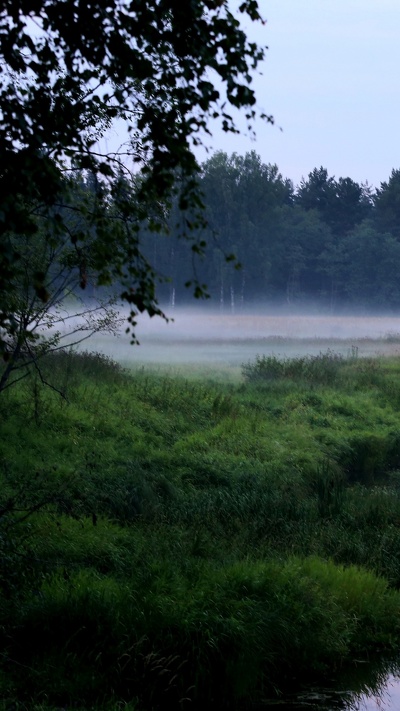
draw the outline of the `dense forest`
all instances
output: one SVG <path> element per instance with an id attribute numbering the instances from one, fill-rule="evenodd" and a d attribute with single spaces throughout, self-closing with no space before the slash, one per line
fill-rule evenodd
<path id="1" fill-rule="evenodd" d="M 349 177 L 335 179 L 324 167 L 316 168 L 296 186 L 279 172 L 278 166 L 264 163 L 255 151 L 240 156 L 219 151 L 203 164 L 188 186 L 176 175 L 172 199 L 154 202 L 150 210 L 140 208 L 141 178 L 138 174 L 129 179 L 121 172 L 109 186 L 89 171 L 76 171 L 74 177 L 68 179 L 68 198 L 58 207 L 67 235 L 72 235 L 75 267 L 85 274 L 83 282 L 86 296 L 98 295 L 99 284 L 129 301 L 136 299 L 137 312 L 150 309 L 149 313 L 160 313 L 157 303 L 164 309 L 193 303 L 193 297 L 211 297 L 209 305 L 229 314 L 264 304 L 298 310 L 313 303 L 330 312 L 372 310 L 389 312 L 400 308 L 400 170 L 393 170 L 388 180 L 375 189 L 367 183 L 359 184 Z M 125 249 L 130 250 L 130 262 L 111 271 L 102 261 L 105 254 L 114 255 Z M 191 190 L 193 181 L 198 183 L 203 204 L 186 203 L 181 194 Z M 51 214 L 44 218 L 37 214 L 39 233 L 47 234 Z M 146 291 L 148 302 L 139 296 Z"/>
<path id="2" fill-rule="evenodd" d="M 186 240 L 181 240 L 183 217 L 173 208 L 169 216 L 170 236 L 163 240 L 158 233 L 145 237 L 148 258 L 156 270 L 172 279 L 159 287 L 159 300 L 173 305 L 188 301 L 192 294 L 183 285 L 192 279 L 194 269 L 199 282 L 206 284 L 213 303 L 225 311 L 239 310 L 261 302 L 297 307 L 315 301 L 333 311 L 343 308 L 396 309 L 400 306 L 400 170 L 393 170 L 388 180 L 375 189 L 367 183 L 359 184 L 349 177 L 335 179 L 324 167 L 316 168 L 295 187 L 289 178 L 284 178 L 276 165 L 264 164 L 254 150 L 244 156 L 217 152 L 201 166 L 200 181 L 206 212 L 206 222 L 189 241 L 196 252 L 203 239 L 207 244 L 204 256 L 195 260 Z M 226 257 L 234 253 L 242 269 L 235 269 Z"/>

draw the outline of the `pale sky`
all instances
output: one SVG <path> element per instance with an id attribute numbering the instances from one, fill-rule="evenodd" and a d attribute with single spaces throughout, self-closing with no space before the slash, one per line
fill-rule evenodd
<path id="1" fill-rule="evenodd" d="M 211 149 L 242 154 L 249 150 L 255 149 L 265 163 L 276 163 L 284 176 L 292 179 L 296 184 L 314 168 L 323 165 L 334 177 L 350 177 L 359 182 L 367 182 L 377 187 L 389 177 L 392 168 L 400 168 L 400 0 L 259 0 L 260 9 L 267 21 L 266 26 L 245 23 L 250 37 L 269 47 L 262 69 L 263 76 L 255 76 L 254 82 L 260 107 L 275 118 L 275 126 L 257 124 L 257 141 L 225 134 L 213 127 L 213 138 L 207 140 Z M 198 156 L 202 161 L 207 155 L 202 151 Z"/>

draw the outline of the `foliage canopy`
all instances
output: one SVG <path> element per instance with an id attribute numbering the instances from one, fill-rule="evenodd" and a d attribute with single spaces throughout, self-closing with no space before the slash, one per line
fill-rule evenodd
<path id="1" fill-rule="evenodd" d="M 247 38 L 238 18 L 242 13 L 254 21 L 262 21 L 257 0 L 243 0 L 234 15 L 227 0 L 194 0 L 184 3 L 173 0 L 93 0 L 83 3 L 78 0 L 5 0 L 0 11 L 0 206 L 0 327 L 10 330 L 13 318 L 8 307 L 9 283 L 18 269 L 19 256 L 8 237 L 12 233 L 34 235 L 36 228 L 35 213 L 38 208 L 51 211 L 52 229 L 62 233 L 64 229 L 62 203 L 72 170 L 88 170 L 99 183 L 97 209 L 90 212 L 91 232 L 99 233 L 98 266 L 101 281 L 107 283 L 124 275 L 129 286 L 123 294 L 135 311 L 159 312 L 154 293 L 155 274 L 141 255 L 138 235 L 142 224 L 152 210 L 151 228 L 161 230 L 164 207 L 177 191 L 181 209 L 201 209 L 201 199 L 195 179 L 197 164 L 192 147 L 202 142 L 210 118 L 219 118 L 225 131 L 237 132 L 231 109 L 244 109 L 250 127 L 255 115 L 255 98 L 250 75 L 264 55 L 264 50 Z M 120 231 L 112 244 L 112 227 L 115 223 L 115 213 L 107 223 L 109 194 L 104 186 L 120 184 L 131 159 L 141 172 L 133 200 L 124 200 L 122 222 L 125 242 L 119 250 Z M 123 122 L 128 141 L 118 150 L 102 153 L 97 139 L 116 121 Z M 74 244 L 84 243 L 86 232 L 82 229 L 71 236 Z M 36 286 L 43 299 L 47 298 L 39 271 Z"/>

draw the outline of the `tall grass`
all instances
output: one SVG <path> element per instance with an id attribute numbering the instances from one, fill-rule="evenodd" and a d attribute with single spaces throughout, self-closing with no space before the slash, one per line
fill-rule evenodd
<path id="1" fill-rule="evenodd" d="M 310 355 L 296 358 L 280 358 L 274 355 L 262 356 L 257 356 L 255 362 L 250 362 L 242 366 L 242 371 L 244 376 L 248 381 L 277 380 L 287 379 L 292 380 L 303 380 L 310 383 L 327 384 L 332 384 L 337 380 L 346 360 L 342 355 L 328 349 L 325 353 L 322 352 L 314 356 Z M 352 360 L 356 357 L 353 353 L 348 359 Z"/>
<path id="2" fill-rule="evenodd" d="M 139 371 L 132 375 L 98 354 L 59 353 L 44 364 L 64 399 L 54 391 L 24 381 L 5 392 L 0 403 L 0 634 L 3 649 L 0 665 L 1 694 L 18 708 L 59 706 L 146 709 L 235 705 L 241 700 L 255 700 L 277 687 L 283 689 L 295 678 L 321 674 L 372 650 L 395 648 L 399 641 L 400 587 L 400 424 L 396 383 L 400 370 L 398 361 L 381 361 L 376 368 L 328 354 L 298 362 L 259 361 L 251 367 L 262 372 L 240 384 L 208 383 Z"/>

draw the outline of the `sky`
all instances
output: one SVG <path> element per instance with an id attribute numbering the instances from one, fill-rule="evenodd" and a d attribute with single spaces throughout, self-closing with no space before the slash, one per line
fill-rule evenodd
<path id="1" fill-rule="evenodd" d="M 400 0 L 259 0 L 260 10 L 267 21 L 266 25 L 244 23 L 249 38 L 268 46 L 261 76 L 255 76 L 253 83 L 260 107 L 275 118 L 274 126 L 259 121 L 256 126 L 257 139 L 253 142 L 249 137 L 226 135 L 214 124 L 210 125 L 213 136 L 205 140 L 211 151 L 220 150 L 242 154 L 254 149 L 265 163 L 276 163 L 284 177 L 292 179 L 296 186 L 312 169 L 323 166 L 334 177 L 350 177 L 358 182 L 367 182 L 375 188 L 388 179 L 393 168 L 400 168 Z M 207 159 L 207 154 L 199 149 L 199 160 Z"/>

